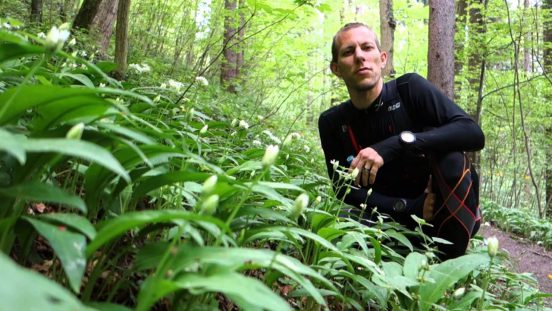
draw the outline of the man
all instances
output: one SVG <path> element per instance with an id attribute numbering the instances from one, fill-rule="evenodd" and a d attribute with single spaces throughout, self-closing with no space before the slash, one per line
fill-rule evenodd
<path id="1" fill-rule="evenodd" d="M 337 195 L 349 204 L 358 207 L 377 208 L 378 212 L 390 215 L 394 220 L 410 227 L 414 226 L 412 213 L 429 221 L 433 226 L 428 234 L 448 240 L 453 245 L 439 244 L 443 259 L 458 257 L 465 253 L 469 240 L 478 231 L 480 219 L 478 204 L 478 177 L 462 151 L 483 149 L 485 136 L 475 122 L 460 108 L 425 79 L 416 74 L 407 74 L 387 83 L 383 83 L 382 70 L 386 66 L 387 54 L 381 50 L 375 33 L 366 25 L 359 23 L 352 23 L 346 25 L 337 32 L 332 43 L 332 60 L 330 66 L 333 73 L 344 81 L 350 96 L 349 100 L 322 113 L 319 119 L 319 130 L 328 170 Z M 343 179 L 334 169 L 335 162 L 359 173 L 350 187 L 343 187 Z M 435 193 L 434 198 L 426 193 Z"/>

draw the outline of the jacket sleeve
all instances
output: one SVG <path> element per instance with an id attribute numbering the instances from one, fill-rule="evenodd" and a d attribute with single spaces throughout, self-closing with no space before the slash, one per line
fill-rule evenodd
<path id="1" fill-rule="evenodd" d="M 485 140 L 482 130 L 469 115 L 428 81 L 417 74 L 409 74 L 397 79 L 398 91 L 416 127 L 425 129 L 416 134 L 416 140 L 413 146 L 414 150 L 421 152 L 476 151 L 483 149 Z M 372 146 L 383 158 L 385 162 L 390 161 L 395 158 L 402 149 L 398 135 L 395 135 L 377 143 Z"/>

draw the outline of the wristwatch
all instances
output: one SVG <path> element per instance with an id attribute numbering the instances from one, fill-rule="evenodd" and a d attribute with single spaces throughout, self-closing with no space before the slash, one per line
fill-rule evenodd
<path id="1" fill-rule="evenodd" d="M 404 212 L 406 209 L 406 205 L 407 203 L 405 199 L 398 199 L 393 205 L 392 207 L 394 212 Z"/>
<path id="2" fill-rule="evenodd" d="M 399 136 L 400 141 L 403 146 L 410 146 L 416 141 L 416 137 L 414 133 L 410 131 L 402 131 Z"/>

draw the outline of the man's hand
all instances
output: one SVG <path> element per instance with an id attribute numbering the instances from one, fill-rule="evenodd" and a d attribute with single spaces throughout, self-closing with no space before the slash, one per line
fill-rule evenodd
<path id="1" fill-rule="evenodd" d="M 375 181 L 377 173 L 380 167 L 383 166 L 384 162 L 383 158 L 379 155 L 377 151 L 369 147 L 361 150 L 358 154 L 353 160 L 349 169 L 352 170 L 356 167 L 359 171 L 359 173 L 355 180 L 356 185 L 368 186 L 368 184 L 373 184 Z"/>

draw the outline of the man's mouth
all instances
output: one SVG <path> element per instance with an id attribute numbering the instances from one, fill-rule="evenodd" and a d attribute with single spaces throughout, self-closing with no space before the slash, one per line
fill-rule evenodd
<path id="1" fill-rule="evenodd" d="M 356 71 L 356 73 L 361 73 L 359 74 L 365 73 L 371 70 L 367 67 L 363 67 L 361 68 Z"/>

